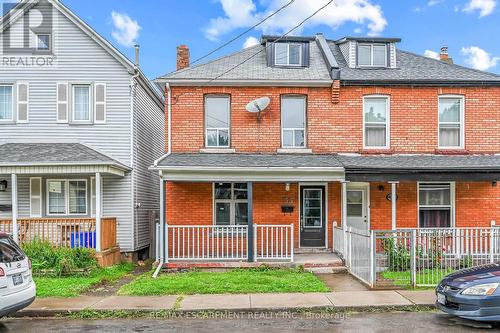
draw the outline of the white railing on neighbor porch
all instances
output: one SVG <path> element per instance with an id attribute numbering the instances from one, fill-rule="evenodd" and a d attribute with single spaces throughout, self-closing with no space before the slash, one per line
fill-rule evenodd
<path id="1" fill-rule="evenodd" d="M 249 234 L 248 226 L 244 225 L 219 226 L 213 225 L 166 225 L 167 245 L 167 261 L 238 261 L 249 260 L 249 256 L 253 254 L 253 260 L 293 261 L 293 246 L 294 242 L 293 225 L 270 225 L 254 224 L 253 229 L 253 239 Z"/>
<path id="2" fill-rule="evenodd" d="M 342 256 L 351 273 L 365 282 L 373 286 L 389 285 L 434 286 L 446 275 L 460 269 L 500 261 L 500 229 L 493 221 L 491 227 L 449 228 L 425 228 L 362 232 L 352 229 L 345 230 L 335 227 L 333 231 L 334 243 L 334 250 Z"/>

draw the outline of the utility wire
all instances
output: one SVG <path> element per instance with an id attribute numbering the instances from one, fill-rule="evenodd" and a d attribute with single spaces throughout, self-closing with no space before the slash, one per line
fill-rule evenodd
<path id="1" fill-rule="evenodd" d="M 194 87 L 195 88 L 202 88 L 208 85 L 214 81 L 220 78 L 235 69 L 249 61 L 261 53 L 266 50 L 271 46 L 283 39 L 291 33 L 300 27 L 306 22 L 316 15 L 325 8 L 331 4 L 335 0 L 329 0 L 327 3 L 318 9 L 295 26 L 279 37 L 266 45 L 263 49 L 261 49 L 257 52 L 244 60 L 220 74 L 201 85 Z M 180 95 L 174 96 L 175 100 L 188 93 L 181 93 Z M 176 104 L 176 102 L 173 103 Z"/>
<path id="2" fill-rule="evenodd" d="M 291 1 L 284 5 L 274 12 L 270 14 L 260 21 L 241 33 L 215 49 L 203 56 L 198 58 L 190 63 L 190 65 L 192 65 L 208 57 L 226 46 L 237 40 L 269 19 L 274 16 L 287 7 L 292 4 L 296 0 L 291 0 Z"/>

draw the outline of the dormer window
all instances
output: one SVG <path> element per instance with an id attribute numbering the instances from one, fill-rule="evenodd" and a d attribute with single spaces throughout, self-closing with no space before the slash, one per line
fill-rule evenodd
<path id="1" fill-rule="evenodd" d="M 302 44 L 298 43 L 275 43 L 275 66 L 302 66 Z"/>
<path id="2" fill-rule="evenodd" d="M 358 44 L 358 66 L 363 67 L 387 67 L 387 46 L 384 44 Z"/>

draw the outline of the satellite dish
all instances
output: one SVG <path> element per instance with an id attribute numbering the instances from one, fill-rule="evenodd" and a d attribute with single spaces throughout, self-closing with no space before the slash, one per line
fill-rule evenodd
<path id="1" fill-rule="evenodd" d="M 269 106 L 270 102 L 270 98 L 268 97 L 262 97 L 249 102 L 246 106 L 246 110 L 251 113 L 258 113 L 258 122 L 260 122 L 260 116 L 262 111 L 263 111 Z"/>

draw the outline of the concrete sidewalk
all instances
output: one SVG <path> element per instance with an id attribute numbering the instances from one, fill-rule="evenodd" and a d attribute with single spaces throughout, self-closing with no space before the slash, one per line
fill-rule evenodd
<path id="1" fill-rule="evenodd" d="M 176 296 L 121 296 L 95 297 L 83 296 L 72 298 L 38 298 L 32 305 L 17 314 L 23 316 L 48 316 L 86 310 L 105 311 L 150 311 L 174 310 L 183 311 L 221 311 L 225 310 L 240 311 L 294 310 L 305 309 L 350 308 L 384 307 L 397 308 L 406 308 L 410 306 L 433 306 L 435 301 L 435 295 L 433 290 L 415 291 L 403 290 L 398 291 L 349 291 L 322 293 L 287 293 L 253 294 L 198 295 Z"/>

